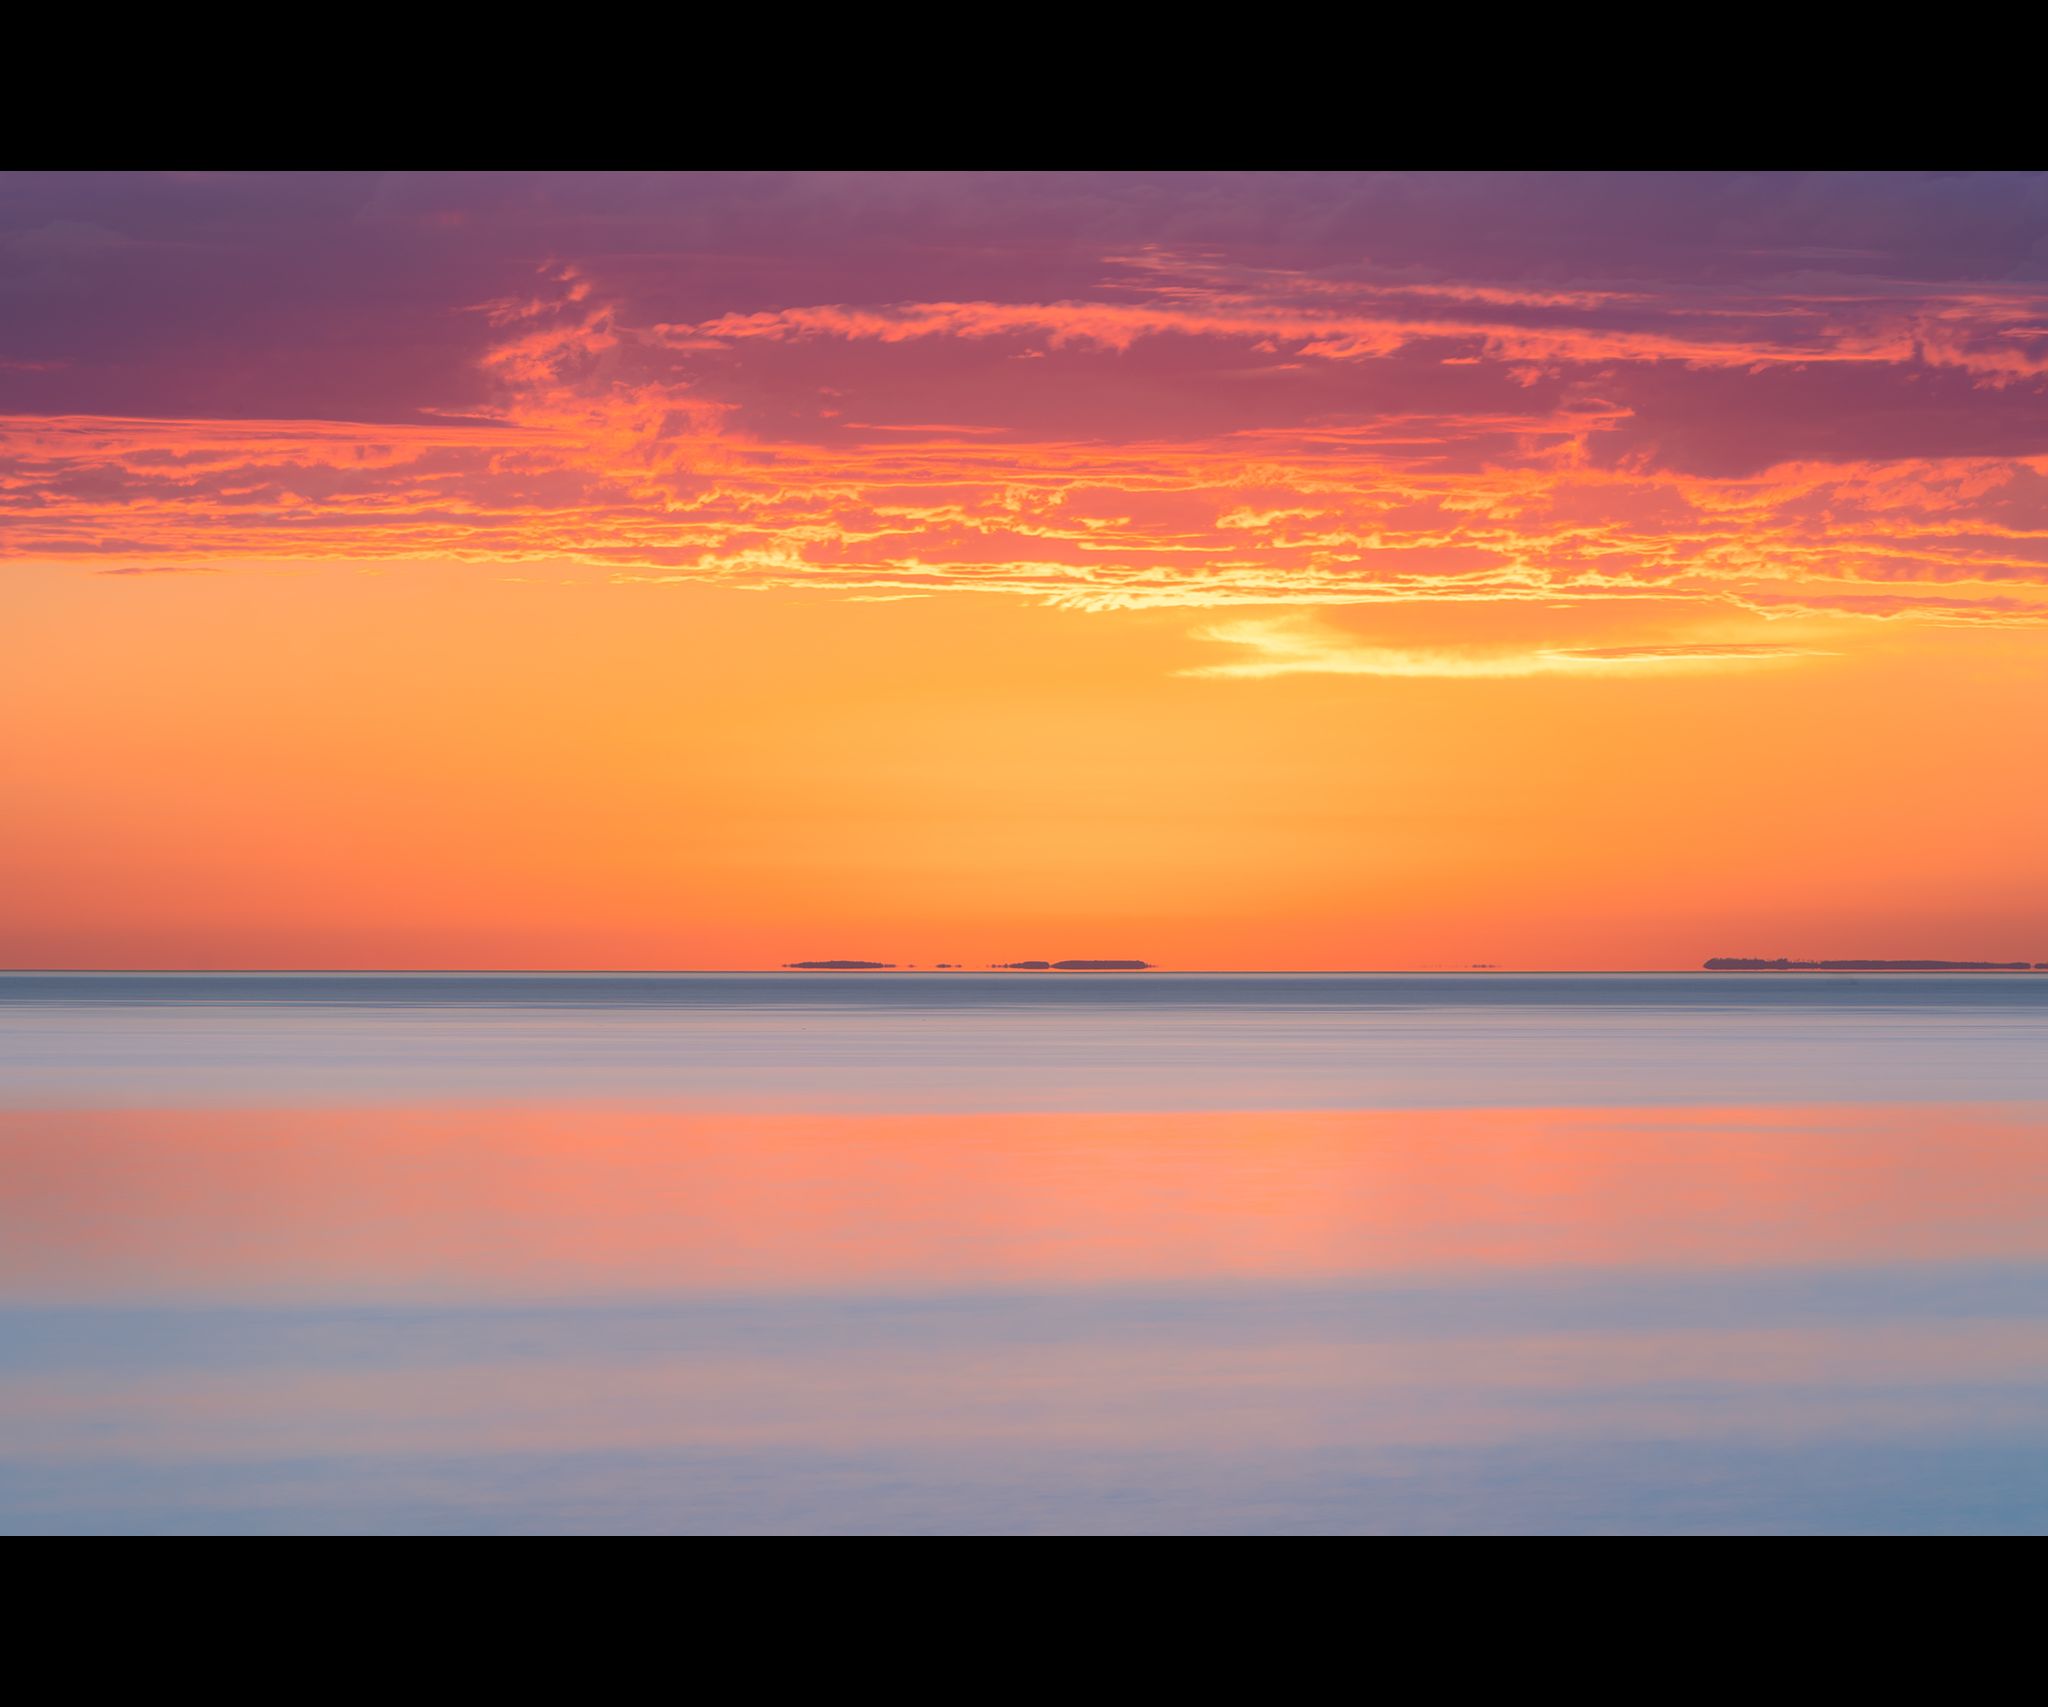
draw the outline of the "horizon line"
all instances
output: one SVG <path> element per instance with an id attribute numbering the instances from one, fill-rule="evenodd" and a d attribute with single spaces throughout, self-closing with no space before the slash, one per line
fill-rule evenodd
<path id="1" fill-rule="evenodd" d="M 753 966 L 618 966 L 562 967 L 534 966 L 373 966 L 117 967 L 39 966 L 0 966 L 0 976 L 663 976 L 787 974 L 798 976 L 832 976 L 904 973 L 931 975 L 1018 973 L 1027 977 L 1061 972 L 1058 968 L 911 964 L 848 968 L 806 968 L 782 964 Z M 1306 967 L 1272 966 L 1155 966 L 1111 969 L 1106 975 L 1138 976 L 1161 972 L 1171 975 L 1531 975 L 1618 976 L 1652 974 L 1729 975 L 1736 971 L 1877 971 L 1883 967 L 1773 966 L 1765 963 L 1753 968 L 1710 968 L 1702 965 L 1603 967 L 1477 965 Z M 2017 961 L 1908 968 L 1932 975 L 1945 971 L 2048 971 L 2048 962 Z M 1101 978 L 1105 971 L 1072 969 L 1061 976 Z"/>

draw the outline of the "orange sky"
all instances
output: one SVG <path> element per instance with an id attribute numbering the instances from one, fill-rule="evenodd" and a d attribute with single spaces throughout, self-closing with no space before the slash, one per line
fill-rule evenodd
<path id="1" fill-rule="evenodd" d="M 2034 182 L 1675 180 L 1670 197 L 1714 200 L 1719 223 L 1651 233 L 1635 181 L 1096 179 L 30 179 L 0 179 L 0 965 L 744 967 L 832 955 L 915 962 L 1137 955 L 1169 966 L 1689 966 L 1712 954 L 2048 959 L 2043 640 L 2048 613 L 2048 289 L 2023 269 L 2044 225 Z M 1484 242 L 1459 222 L 1490 195 L 1500 228 Z"/>

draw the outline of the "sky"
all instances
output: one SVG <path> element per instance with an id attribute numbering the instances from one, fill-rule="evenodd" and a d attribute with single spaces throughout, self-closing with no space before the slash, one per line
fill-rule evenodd
<path id="1" fill-rule="evenodd" d="M 1174 967 L 1690 967 L 1711 955 L 2048 959 L 2048 175 L 193 175 L 0 174 L 0 965 L 15 967 L 747 967 L 834 956 L 920 964 L 1131 956 Z"/>

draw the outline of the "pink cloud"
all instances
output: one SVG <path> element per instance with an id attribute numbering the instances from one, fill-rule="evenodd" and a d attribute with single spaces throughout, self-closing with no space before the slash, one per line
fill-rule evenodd
<path id="1" fill-rule="evenodd" d="M 2048 579 L 2048 289 L 2013 238 L 2043 211 L 2026 186 L 1878 197 L 1859 180 L 1828 181 L 1843 242 L 1815 243 L 1806 212 L 1763 186 L 1674 181 L 1668 209 L 1635 184 L 1539 180 L 606 180 L 310 180 L 297 202 L 269 183 L 20 179 L 0 192 L 0 274 L 20 306 L 0 333 L 0 554 L 129 570 L 321 560 L 557 563 L 604 575 L 889 594 L 982 591 L 1088 608 L 1674 598 L 1756 612 L 2031 622 Z M 50 238 L 75 226 L 109 234 L 88 244 Z"/>

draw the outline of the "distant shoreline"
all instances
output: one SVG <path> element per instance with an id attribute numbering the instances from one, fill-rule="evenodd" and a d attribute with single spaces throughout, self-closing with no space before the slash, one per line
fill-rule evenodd
<path id="1" fill-rule="evenodd" d="M 1927 960 L 1834 960 L 1800 961 L 1785 959 L 1714 958 L 1705 962 L 1701 970 L 1709 972 L 2020 972 L 2048 970 L 2048 963 Z"/>

